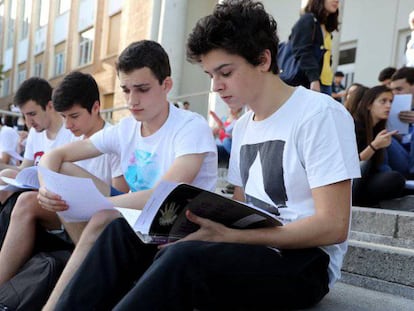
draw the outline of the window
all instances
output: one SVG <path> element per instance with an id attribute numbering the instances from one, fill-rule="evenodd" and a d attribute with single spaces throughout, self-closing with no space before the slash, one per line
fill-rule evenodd
<path id="1" fill-rule="evenodd" d="M 22 19 L 21 20 L 21 28 L 20 39 L 24 39 L 28 37 L 29 28 L 30 22 L 31 9 L 31 5 L 32 1 L 24 0 L 22 0 L 21 5 L 21 11 L 22 9 L 21 15 Z"/>
<path id="2" fill-rule="evenodd" d="M 81 66 L 90 63 L 92 60 L 93 41 L 94 39 L 94 29 L 92 28 L 80 34 L 79 49 L 79 66 Z"/>
<path id="3" fill-rule="evenodd" d="M 54 72 L 54 76 L 56 76 L 60 75 L 64 73 L 64 52 L 59 52 L 55 54 Z"/>
<path id="4" fill-rule="evenodd" d="M 351 63 L 355 63 L 356 53 L 356 48 L 349 48 L 351 49 L 342 50 L 340 51 L 339 60 L 339 65 L 349 64 Z"/>
<path id="5" fill-rule="evenodd" d="M 34 76 L 38 77 L 42 77 L 43 71 L 43 65 L 40 61 L 39 63 L 35 63 L 34 68 Z"/>
<path id="6" fill-rule="evenodd" d="M 2 82 L 2 96 L 5 97 L 9 95 L 10 89 L 10 77 L 5 77 L 3 81 Z"/>
<path id="7" fill-rule="evenodd" d="M 13 46 L 14 40 L 14 36 L 15 24 L 14 24 L 16 17 L 16 2 L 18 1 L 11 1 L 9 8 L 9 15 L 7 29 L 7 35 L 6 48 L 12 48 Z"/>
<path id="8" fill-rule="evenodd" d="M 121 18 L 121 13 L 119 13 L 114 15 L 109 18 L 109 32 L 107 50 L 107 55 L 111 55 L 117 53 L 119 48 L 119 42 Z"/>
<path id="9" fill-rule="evenodd" d="M 26 79 L 26 69 L 23 69 L 19 70 L 17 77 L 17 87 L 19 87 L 22 82 Z"/>
<path id="10" fill-rule="evenodd" d="M 69 10 L 71 5 L 71 1 L 69 0 L 59 0 L 58 11 L 58 15 L 60 15 L 64 13 Z"/>
<path id="11" fill-rule="evenodd" d="M 39 0 L 40 2 L 40 4 L 38 8 L 38 28 L 42 27 L 48 24 L 49 14 L 49 0 Z"/>

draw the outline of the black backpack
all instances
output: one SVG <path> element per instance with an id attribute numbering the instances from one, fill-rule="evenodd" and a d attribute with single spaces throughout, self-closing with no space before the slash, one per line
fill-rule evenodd
<path id="1" fill-rule="evenodd" d="M 39 310 L 43 307 L 52 291 L 71 253 L 69 250 L 62 250 L 51 252 L 40 252 L 33 256 L 12 279 L 0 286 L 0 310 L 28 310 L 32 311 Z"/>
<path id="2" fill-rule="evenodd" d="M 12 279 L 0 286 L 0 311 L 5 310 L 29 310 L 31 311 L 40 310 L 46 302 L 56 283 L 73 249 L 73 244 L 68 243 L 49 233 L 39 226 L 36 232 L 35 248 L 33 255 Z M 3 243 L 10 221 L 10 217 L 16 201 L 21 192 L 13 194 L 0 208 L 0 248 Z"/>

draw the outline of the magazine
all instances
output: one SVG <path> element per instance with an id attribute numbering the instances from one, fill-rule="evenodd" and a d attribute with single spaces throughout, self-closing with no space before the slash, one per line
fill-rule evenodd
<path id="1" fill-rule="evenodd" d="M 144 207 L 133 228 L 144 243 L 159 244 L 171 242 L 182 238 L 198 229 L 198 225 L 191 222 L 186 218 L 185 213 L 188 210 L 201 217 L 209 219 L 222 224 L 228 227 L 242 229 L 277 226 L 283 224 L 277 217 L 277 216 L 253 206 L 227 198 L 216 193 L 208 191 L 183 183 L 179 184 L 162 180 Z"/>

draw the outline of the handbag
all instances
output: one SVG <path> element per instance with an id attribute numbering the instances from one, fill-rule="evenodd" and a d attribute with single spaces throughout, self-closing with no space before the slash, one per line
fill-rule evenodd
<path id="1" fill-rule="evenodd" d="M 291 40 L 287 40 L 289 41 L 279 43 L 277 56 L 278 64 L 280 70 L 279 75 L 282 80 L 287 84 L 292 86 L 305 85 L 309 85 L 309 81 L 307 77 L 300 67 L 300 60 L 294 55 Z M 324 52 L 321 52 L 321 47 L 313 45 L 314 53 L 319 61 Z M 314 43 L 316 27 L 317 20 L 314 16 L 314 24 L 312 36 L 312 42 Z"/>
<path id="2" fill-rule="evenodd" d="M 300 68 L 299 59 L 296 58 L 292 50 L 292 45 L 289 39 L 287 42 L 283 42 L 279 43 L 278 60 L 278 64 L 280 71 L 279 75 L 282 80 L 287 84 L 293 86 L 303 85 L 303 84 L 307 83 L 307 78 L 303 71 Z"/>

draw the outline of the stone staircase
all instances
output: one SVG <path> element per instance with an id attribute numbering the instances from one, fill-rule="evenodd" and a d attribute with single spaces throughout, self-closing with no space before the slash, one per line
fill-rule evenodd
<path id="1" fill-rule="evenodd" d="M 361 207 L 353 207 L 353 211 L 348 253 L 345 258 L 342 270 L 342 282 L 353 285 L 399 296 L 414 300 L 414 212 L 401 211 L 388 209 L 365 208 Z M 395 206 L 401 203 L 396 201 Z"/>

